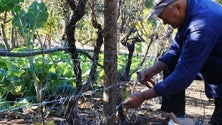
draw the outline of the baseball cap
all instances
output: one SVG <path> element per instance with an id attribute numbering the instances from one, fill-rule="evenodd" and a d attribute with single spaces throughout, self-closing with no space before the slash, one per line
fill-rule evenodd
<path id="1" fill-rule="evenodd" d="M 159 15 L 163 10 L 166 6 L 176 1 L 177 0 L 153 0 L 153 7 L 151 12 L 148 16 L 148 20 L 153 19 L 154 19 L 159 16 Z"/>

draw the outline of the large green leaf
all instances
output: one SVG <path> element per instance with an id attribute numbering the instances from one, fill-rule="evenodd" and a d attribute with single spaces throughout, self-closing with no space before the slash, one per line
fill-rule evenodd
<path id="1" fill-rule="evenodd" d="M 47 21 L 48 15 L 49 15 L 47 11 L 47 8 L 45 4 L 41 2 L 40 3 L 35 1 L 35 2 L 32 3 L 28 10 L 27 16 L 27 20 L 32 28 L 33 30 L 34 28 L 37 29 L 43 26 Z"/>
<path id="2" fill-rule="evenodd" d="M 18 31 L 20 34 L 27 33 L 30 31 L 30 26 L 28 21 L 27 23 L 26 17 L 26 13 L 22 8 L 21 10 L 15 13 L 12 23 L 14 26 L 18 27 Z"/>
<path id="3" fill-rule="evenodd" d="M 13 25 L 17 27 L 18 27 L 20 35 L 21 34 L 26 33 L 33 32 L 37 29 L 42 27 L 47 21 L 48 15 L 47 8 L 45 4 L 41 2 L 36 2 L 35 0 L 30 6 L 27 12 L 26 13 L 23 9 L 19 9 L 21 10 L 17 12 L 16 11 L 13 20 Z"/>
<path id="4" fill-rule="evenodd" d="M 7 11 L 13 10 L 16 6 L 18 7 L 21 6 L 17 3 L 24 2 L 24 0 L 0 0 L 0 13 Z"/>

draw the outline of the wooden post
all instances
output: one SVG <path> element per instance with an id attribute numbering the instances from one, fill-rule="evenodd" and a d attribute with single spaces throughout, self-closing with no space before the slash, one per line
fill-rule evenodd
<path id="1" fill-rule="evenodd" d="M 104 117 L 103 121 L 105 125 L 112 125 L 116 124 L 115 121 L 116 111 L 117 85 L 117 2 L 119 1 L 115 0 L 105 0 L 104 3 L 104 65 L 105 79 L 104 83 L 103 102 L 103 111 Z"/>

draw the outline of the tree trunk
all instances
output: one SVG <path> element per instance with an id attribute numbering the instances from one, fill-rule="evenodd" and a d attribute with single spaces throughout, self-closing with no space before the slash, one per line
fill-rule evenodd
<path id="1" fill-rule="evenodd" d="M 66 40 L 68 41 L 68 45 L 69 49 L 68 50 L 71 56 L 73 63 L 73 68 L 76 78 L 76 84 L 77 90 L 76 94 L 77 94 L 81 91 L 82 87 L 82 72 L 79 59 L 78 60 L 78 56 L 77 49 L 75 43 L 76 42 L 75 37 L 75 31 L 76 25 L 79 20 L 81 20 L 84 15 L 85 11 L 86 0 L 79 0 L 78 4 L 76 7 L 75 1 L 69 0 L 67 0 L 68 3 L 73 12 L 72 18 L 71 19 L 68 25 L 66 25 L 65 34 L 67 36 Z M 68 101 L 66 104 L 65 117 L 67 121 L 70 125 L 77 125 L 79 124 L 78 109 L 78 98 L 76 97 L 71 98 L 73 99 L 68 100 Z"/>
<path id="2" fill-rule="evenodd" d="M 78 54 L 76 50 L 76 47 L 75 42 L 76 42 L 74 34 L 75 34 L 75 27 L 78 21 L 84 16 L 86 0 L 79 0 L 79 2 L 77 6 L 76 6 L 74 2 L 70 0 L 68 0 L 68 2 L 70 6 L 73 11 L 73 14 L 71 19 L 65 30 L 65 34 L 67 35 L 67 38 L 69 49 L 70 54 L 73 62 L 73 66 L 74 72 L 76 76 L 76 82 L 77 90 L 79 91 L 81 90 L 82 82 L 82 71 L 80 65 L 80 63 L 78 59 Z"/>
<path id="3" fill-rule="evenodd" d="M 93 25 L 95 29 L 96 28 L 98 29 L 97 36 L 98 37 L 96 41 L 96 45 L 93 52 L 95 53 L 93 53 L 92 62 L 94 64 L 92 64 L 88 80 L 87 81 L 87 85 L 93 86 L 93 85 L 96 81 L 96 70 L 98 65 L 99 55 L 101 48 L 101 47 L 103 43 L 103 31 L 102 26 L 98 23 L 96 22 L 98 21 L 93 21 Z"/>
<path id="4" fill-rule="evenodd" d="M 104 107 L 103 108 L 104 117 L 103 121 L 105 125 L 112 125 L 116 124 L 115 120 L 116 110 L 117 84 L 117 1 L 115 0 L 105 0 L 104 3 L 104 51 L 104 63 L 105 79 L 104 83 L 103 104 Z"/>

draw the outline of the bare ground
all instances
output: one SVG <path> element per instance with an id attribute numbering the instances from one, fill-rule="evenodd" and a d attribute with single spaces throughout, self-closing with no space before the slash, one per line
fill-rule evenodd
<path id="1" fill-rule="evenodd" d="M 206 97 L 204 91 L 204 85 L 203 81 L 195 81 L 187 88 L 186 93 L 186 118 L 188 118 L 192 120 L 195 125 L 207 125 L 214 108 L 214 102 Z M 152 99 L 143 103 L 140 107 L 135 109 L 131 109 L 126 112 L 125 112 L 128 119 L 131 124 L 140 125 L 160 125 L 167 124 L 169 119 L 168 118 L 167 114 L 164 112 L 160 111 L 161 103 L 161 99 L 159 96 L 158 98 Z M 135 90 L 141 91 L 139 90 L 145 89 L 147 89 L 142 86 L 138 86 L 138 84 Z"/>

